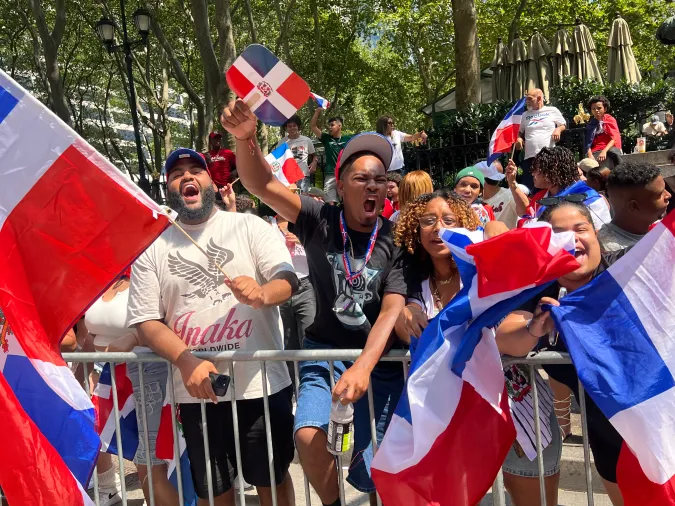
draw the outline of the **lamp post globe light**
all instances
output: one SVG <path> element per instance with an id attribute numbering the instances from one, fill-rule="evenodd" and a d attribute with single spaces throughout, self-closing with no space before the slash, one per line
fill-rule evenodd
<path id="1" fill-rule="evenodd" d="M 132 15 L 133 22 L 141 39 L 129 40 L 127 28 L 127 22 L 125 8 L 125 0 L 120 0 L 122 41 L 120 45 L 115 43 L 115 33 L 118 27 L 114 20 L 102 17 L 95 26 L 96 34 L 109 53 L 120 51 L 124 53 L 125 57 L 126 70 L 129 87 L 129 103 L 137 151 L 139 176 L 139 185 L 146 193 L 150 194 L 150 185 L 146 174 L 145 159 L 143 154 L 138 115 L 136 107 L 136 95 L 132 67 L 132 49 L 146 44 L 150 30 L 151 16 L 148 10 L 139 7 Z"/>
<path id="2" fill-rule="evenodd" d="M 141 37 L 147 37 L 150 31 L 151 16 L 149 11 L 143 8 L 138 8 L 132 15 L 133 20 L 136 28 Z"/>

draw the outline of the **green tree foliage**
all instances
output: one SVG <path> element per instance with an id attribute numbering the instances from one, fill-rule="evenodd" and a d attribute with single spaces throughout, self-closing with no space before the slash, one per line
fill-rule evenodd
<path id="1" fill-rule="evenodd" d="M 307 80 L 312 90 L 332 102 L 332 108 L 322 116 L 343 115 L 347 133 L 374 129 L 379 114 L 393 115 L 399 128 L 410 133 L 430 125 L 429 119 L 418 110 L 455 86 L 456 70 L 452 0 L 229 0 L 128 0 L 127 17 L 140 5 L 152 10 L 155 25 L 145 48 L 135 49 L 134 70 L 147 166 L 158 172 L 169 149 L 179 146 L 204 147 L 204 138 L 228 95 L 221 75 L 234 48 L 237 54 L 254 41 L 267 46 Z M 66 24 L 57 57 L 65 100 L 73 127 L 120 167 L 136 173 L 138 163 L 133 142 L 123 137 L 117 124 L 130 125 L 127 82 L 120 54 L 109 55 L 98 41 L 92 28 L 102 14 L 120 21 L 119 2 L 109 0 L 66 1 Z M 476 2 L 481 69 L 489 66 L 498 37 L 506 39 L 517 30 L 527 40 L 536 27 L 550 42 L 560 23 L 570 30 L 578 16 L 587 24 L 594 36 L 601 68 L 607 64 L 606 41 L 615 12 L 620 12 L 631 28 L 637 62 L 647 82 L 658 82 L 674 65 L 669 48 L 658 43 L 653 34 L 668 14 L 668 3 L 658 0 L 597 0 L 590 2 L 559 0 L 553 2 L 482 0 Z M 38 98 L 51 106 L 44 42 L 30 0 L 6 0 L 0 4 L 0 67 L 30 89 Z M 623 85 L 603 89 L 612 99 L 620 124 L 636 123 L 640 114 L 652 112 L 656 98 L 667 107 L 675 105 L 661 83 L 633 88 Z M 449 143 L 448 136 L 492 130 L 510 104 L 472 105 L 463 114 L 451 113 L 436 128 L 431 141 Z M 555 96 L 567 114 L 575 114 L 579 95 L 589 95 L 576 84 Z M 196 36 L 208 34 L 218 69 L 219 89 L 213 92 L 213 58 L 209 66 L 204 63 L 205 40 Z M 41 1 L 47 27 L 54 27 L 57 18 L 54 7 L 58 2 Z M 282 133 L 277 128 L 260 128 L 260 138 L 272 147 Z M 315 106 L 310 102 L 299 111 L 307 124 Z M 178 112 L 185 114 L 186 121 L 175 120 Z M 137 35 L 130 20 L 131 35 Z"/>

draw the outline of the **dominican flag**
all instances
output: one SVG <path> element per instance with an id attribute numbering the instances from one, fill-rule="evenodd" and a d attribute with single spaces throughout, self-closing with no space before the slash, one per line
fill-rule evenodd
<path id="1" fill-rule="evenodd" d="M 306 82 L 265 47 L 258 44 L 252 44 L 247 47 L 226 72 L 226 79 L 229 86 L 250 108 L 253 113 L 264 123 L 275 126 L 281 126 L 301 107 L 306 103 L 310 93 L 310 89 Z"/>
<path id="2" fill-rule="evenodd" d="M 176 470 L 176 454 L 174 445 L 173 430 L 173 423 L 171 409 L 168 392 L 169 388 L 167 383 L 167 394 L 164 401 L 156 442 L 156 458 L 167 461 L 168 467 L 167 473 L 170 482 L 178 489 L 178 474 Z M 180 466 L 184 506 L 195 506 L 197 503 L 197 496 L 194 489 L 191 473 L 190 463 L 180 420 L 178 412 L 175 421 L 178 434 L 178 451 Z M 172 381 L 171 376 L 167 381 Z"/>
<path id="3" fill-rule="evenodd" d="M 138 448 L 139 440 L 135 403 L 132 384 L 127 374 L 126 364 L 116 364 L 115 369 L 115 377 L 122 443 L 122 456 L 126 459 L 132 461 Z M 96 412 L 96 429 L 100 436 L 103 450 L 112 454 L 119 455 L 117 441 L 117 437 L 114 412 L 114 400 L 112 388 L 111 365 L 106 362 L 93 395 L 92 399 Z"/>
<path id="4" fill-rule="evenodd" d="M 91 304 L 169 224 L 160 207 L 43 105 L 0 70 L 0 246 L 0 306 L 12 329 L 0 350 L 0 433 L 2 437 L 2 457 L 0 461 L 0 486 L 11 505 L 75 506 L 92 503 L 82 488 L 87 486 L 100 445 L 92 403 L 61 357 L 58 343 Z"/>
<path id="5" fill-rule="evenodd" d="M 587 285 L 571 293 L 561 300 L 561 306 L 551 308 L 556 325 L 564 339 L 581 381 L 588 393 L 623 438 L 624 442 L 617 468 L 617 478 L 626 506 L 658 506 L 675 505 L 675 213 L 671 213 L 659 223 L 625 255 Z"/>
<path id="6" fill-rule="evenodd" d="M 372 475 L 383 503 L 389 506 L 472 506 L 478 503 L 491 486 L 517 434 L 510 414 L 502 365 L 492 329 L 506 315 L 533 297 L 555 279 L 579 267 L 571 253 L 574 248 L 574 233 L 554 234 L 549 226 L 517 229 L 483 242 L 483 231 L 471 232 L 462 229 L 442 230 L 441 238 L 448 246 L 458 267 L 463 287 L 454 299 L 429 324 L 418 341 L 411 346 L 414 350 L 407 384 L 381 446 L 372 463 Z M 505 270 L 503 263 L 503 251 L 518 251 Z"/>
<path id="7" fill-rule="evenodd" d="M 316 94 L 312 93 L 310 93 L 310 95 L 321 109 L 327 110 L 330 106 L 330 102 L 326 99 Z"/>
<path id="8" fill-rule="evenodd" d="M 518 138 L 522 116 L 526 109 L 526 101 L 524 97 L 516 103 L 501 122 L 493 134 L 489 145 L 487 163 L 491 164 L 498 159 L 501 154 L 511 150 L 513 145 Z"/>
<path id="9" fill-rule="evenodd" d="M 304 178 L 304 174 L 295 159 L 292 151 L 286 142 L 277 147 L 270 153 L 265 158 L 269 165 L 275 177 L 287 187 L 292 184 L 294 184 L 300 179 Z"/>
<path id="10" fill-rule="evenodd" d="M 564 189 L 554 196 L 561 197 L 576 194 L 585 194 L 585 198 L 582 202 L 589 210 L 591 214 L 595 228 L 598 230 L 611 221 L 610 211 L 604 198 L 584 181 L 580 180 Z M 549 196 L 548 190 L 541 190 L 532 197 L 524 215 L 519 217 L 517 225 L 521 227 L 528 223 L 535 221 L 543 214 L 547 206 L 540 205 L 538 201 L 545 197 Z"/>

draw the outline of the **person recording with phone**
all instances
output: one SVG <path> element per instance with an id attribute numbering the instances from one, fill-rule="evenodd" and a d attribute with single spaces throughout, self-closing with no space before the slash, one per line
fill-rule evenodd
<path id="1" fill-rule="evenodd" d="M 196 358 L 190 351 L 283 350 L 283 341 L 279 305 L 289 299 L 299 286 L 290 256 L 277 232 L 255 215 L 220 211 L 215 206 L 216 188 L 203 157 L 193 150 L 182 148 L 170 153 L 165 165 L 168 187 L 167 202 L 178 214 L 178 223 L 207 254 L 202 252 L 174 226 L 166 230 L 138 259 L 133 266 L 129 296 L 127 325 L 136 327 L 141 338 L 151 349 L 174 365 L 173 383 L 180 412 L 195 489 L 201 505 L 208 504 L 209 488 L 202 428 L 201 399 L 205 399 L 213 491 L 216 506 L 234 506 L 234 477 L 241 472 L 246 482 L 256 487 L 262 506 L 272 506 L 272 485 L 267 459 L 268 453 L 264 411 L 262 373 L 258 362 L 235 362 L 231 379 L 229 362 L 212 362 Z M 294 489 L 288 470 L 294 455 L 291 381 L 285 363 L 271 361 L 267 366 L 267 386 L 277 504 L 287 506 L 294 505 Z M 231 380 L 235 381 L 242 468 L 237 467 L 231 401 L 232 391 Z"/>

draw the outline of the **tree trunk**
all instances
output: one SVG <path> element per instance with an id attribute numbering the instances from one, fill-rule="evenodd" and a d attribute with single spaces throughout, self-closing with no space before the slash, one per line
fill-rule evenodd
<path id="1" fill-rule="evenodd" d="M 197 128 L 194 134 L 194 146 L 197 151 L 202 151 L 204 148 L 204 140 L 207 135 L 205 117 L 206 117 L 204 103 L 202 99 L 195 89 L 183 70 L 182 66 L 171 45 L 166 38 L 160 25 L 155 21 L 157 16 L 153 16 L 151 25 L 154 34 L 165 52 L 175 78 L 188 95 L 196 111 L 197 119 Z M 150 10 L 149 3 L 146 2 L 145 7 Z M 192 113 L 190 116 L 192 122 Z"/>
<path id="2" fill-rule="evenodd" d="M 284 15 L 281 6 L 281 0 L 275 0 L 275 8 L 279 25 L 279 35 L 277 39 L 275 51 L 277 55 L 282 49 L 285 61 L 285 62 L 290 68 L 294 68 L 290 52 L 290 47 L 288 34 L 290 23 L 290 18 L 294 8 L 295 0 L 289 0 L 289 4 L 285 14 Z"/>
<path id="3" fill-rule="evenodd" d="M 196 38 L 202 62 L 205 79 L 212 94 L 217 94 L 222 81 L 221 70 L 210 33 L 210 26 L 207 7 L 206 0 L 190 0 L 191 9 L 194 20 L 194 25 Z M 207 109 L 206 114 L 209 116 L 213 115 L 213 110 Z"/>
<path id="4" fill-rule="evenodd" d="M 28 0 L 32 13 L 35 18 L 44 53 L 46 77 L 49 83 L 49 101 L 55 114 L 67 124 L 71 125 L 71 116 L 65 98 L 63 83 L 58 63 L 58 51 L 64 34 L 66 22 L 66 9 L 65 0 L 55 0 L 55 18 L 54 27 L 50 33 L 46 20 L 41 0 Z"/>
<path id="5" fill-rule="evenodd" d="M 216 22 L 220 52 L 220 60 L 221 64 L 220 75 L 221 80 L 217 90 L 213 93 L 215 101 L 217 99 L 216 116 L 218 119 L 222 113 L 223 109 L 228 103 L 236 98 L 234 94 L 227 85 L 225 78 L 225 73 L 235 61 L 236 57 L 236 48 L 234 39 L 231 15 L 231 6 L 229 0 L 215 0 Z M 228 132 L 224 132 L 223 141 L 223 146 L 232 149 L 235 145 L 235 139 Z M 253 22 L 251 17 L 249 24 Z M 249 4 L 246 8 L 250 8 Z"/>
<path id="6" fill-rule="evenodd" d="M 269 127 L 261 121 L 257 121 L 257 132 L 256 134 L 261 151 L 263 155 L 267 155 L 269 152 Z"/>
<path id="7" fill-rule="evenodd" d="M 326 93 L 323 89 L 323 76 L 322 53 L 322 44 L 317 0 L 311 0 L 311 7 L 314 25 L 314 39 L 315 52 L 314 57 L 317 65 L 316 72 L 316 81 L 317 90 L 322 93 Z"/>
<path id="8" fill-rule="evenodd" d="M 477 32 L 475 0 L 452 0 L 453 16 L 455 33 L 456 75 L 456 101 L 458 110 L 465 109 L 469 104 L 480 102 L 480 70 L 476 47 L 476 30 Z"/>
<path id="9" fill-rule="evenodd" d="M 253 16 L 250 0 L 244 0 L 246 9 L 250 32 L 252 43 L 256 44 L 258 42 L 257 37 L 257 33 Z"/>
<path id="10" fill-rule="evenodd" d="M 508 43 L 509 45 L 515 39 L 515 35 L 518 31 L 519 26 L 521 17 L 525 9 L 528 0 L 520 0 L 519 4 L 516 10 L 513 18 L 509 28 Z"/>

